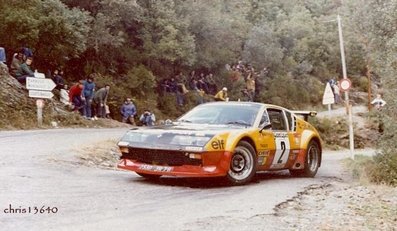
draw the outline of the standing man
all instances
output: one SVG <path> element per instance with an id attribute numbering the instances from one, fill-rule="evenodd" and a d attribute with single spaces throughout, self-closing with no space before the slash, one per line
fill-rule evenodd
<path id="1" fill-rule="evenodd" d="M 94 120 L 94 118 L 92 116 L 92 111 L 91 111 L 93 96 L 94 98 L 95 85 L 94 80 L 92 74 L 83 82 L 84 89 L 83 92 L 83 96 L 85 100 L 84 111 L 84 116 L 88 119 Z"/>
<path id="2" fill-rule="evenodd" d="M 376 108 L 374 109 L 380 110 L 386 105 L 386 101 L 383 100 L 381 94 L 377 94 L 376 98 L 370 103 Z"/>
<path id="3" fill-rule="evenodd" d="M 251 72 L 250 73 L 247 77 L 246 81 L 246 85 L 248 100 L 249 102 L 253 102 L 255 95 L 255 79 L 254 74 L 255 73 Z"/>
<path id="4" fill-rule="evenodd" d="M 105 118 L 106 116 L 105 105 L 106 105 L 109 92 L 110 88 L 110 84 L 109 86 L 108 84 L 104 87 L 95 92 L 93 99 L 93 100 L 96 105 L 96 110 L 97 108 L 96 114 L 98 117 Z"/>
<path id="5" fill-rule="evenodd" d="M 133 125 L 135 125 L 134 117 L 136 114 L 136 108 L 131 99 L 132 98 L 127 98 L 121 108 L 121 111 L 120 109 L 123 119 L 122 117 L 122 122 L 126 123 L 130 122 Z"/>
<path id="6" fill-rule="evenodd" d="M 338 104 L 340 101 L 340 92 L 339 85 L 339 81 L 337 81 L 333 86 L 332 84 L 332 88 L 334 95 L 335 104 Z"/>

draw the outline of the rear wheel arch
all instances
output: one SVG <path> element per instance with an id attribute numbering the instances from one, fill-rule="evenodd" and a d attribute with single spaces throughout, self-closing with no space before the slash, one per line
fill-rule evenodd
<path id="1" fill-rule="evenodd" d="M 289 169 L 290 174 L 294 176 L 303 177 L 314 177 L 316 174 L 321 163 L 321 146 L 319 140 L 314 138 L 310 139 L 306 148 L 306 152 L 305 156 L 304 167 L 303 169 Z"/>

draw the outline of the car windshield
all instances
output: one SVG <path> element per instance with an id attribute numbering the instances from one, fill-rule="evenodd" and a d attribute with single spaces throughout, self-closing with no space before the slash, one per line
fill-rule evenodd
<path id="1" fill-rule="evenodd" d="M 253 126 L 253 124 L 260 108 L 259 104 L 230 103 L 222 104 L 213 104 L 209 104 L 199 105 L 178 119 L 179 122 L 183 122 L 203 124 L 229 124 L 245 126 Z"/>

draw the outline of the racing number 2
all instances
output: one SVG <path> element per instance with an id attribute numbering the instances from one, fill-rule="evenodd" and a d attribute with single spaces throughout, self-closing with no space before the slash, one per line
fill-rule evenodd
<path id="1" fill-rule="evenodd" d="M 280 142 L 282 152 L 277 162 L 278 164 L 282 163 L 282 158 L 285 152 L 286 148 L 285 142 L 283 141 Z"/>
<path id="2" fill-rule="evenodd" d="M 278 134 L 275 138 L 276 147 L 275 154 L 272 164 L 272 168 L 282 168 L 287 162 L 289 157 L 290 145 L 289 139 L 287 134 Z"/>

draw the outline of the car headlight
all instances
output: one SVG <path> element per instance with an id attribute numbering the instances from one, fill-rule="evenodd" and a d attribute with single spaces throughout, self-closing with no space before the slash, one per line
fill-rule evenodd
<path id="1" fill-rule="evenodd" d="M 175 135 L 171 141 L 170 144 L 180 145 L 185 146 L 192 146 L 203 147 L 209 142 L 212 137 L 205 137 L 207 136 L 201 137 L 193 136 L 179 135 Z"/>

